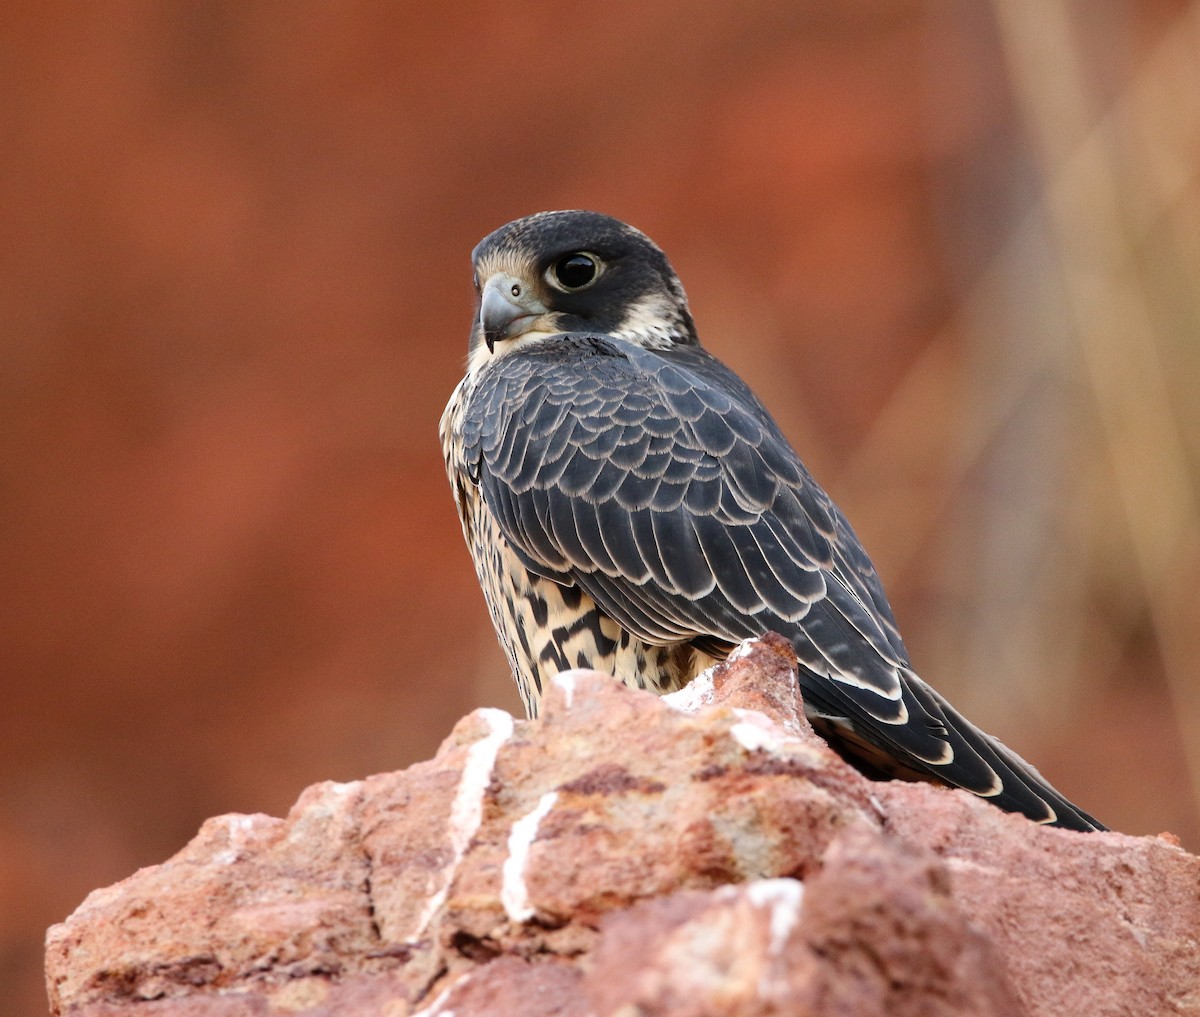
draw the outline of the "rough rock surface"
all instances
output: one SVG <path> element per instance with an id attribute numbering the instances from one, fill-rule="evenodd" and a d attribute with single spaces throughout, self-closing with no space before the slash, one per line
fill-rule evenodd
<path id="1" fill-rule="evenodd" d="M 1165 838 L 1073 833 L 1037 827 L 966 795 L 927 785 L 867 782 L 810 731 L 797 703 L 790 646 L 771 636 L 748 644 L 708 678 L 663 701 L 590 671 L 556 677 L 538 722 L 515 721 L 502 711 L 479 710 L 460 721 L 433 760 L 357 782 L 309 787 L 285 819 L 239 815 L 214 818 L 177 856 L 90 895 L 72 916 L 47 934 L 47 980 L 53 1011 L 80 1017 L 199 1015 L 504 1015 L 575 1017 L 675 1015 L 1146 1015 L 1200 1013 L 1200 861 Z"/>

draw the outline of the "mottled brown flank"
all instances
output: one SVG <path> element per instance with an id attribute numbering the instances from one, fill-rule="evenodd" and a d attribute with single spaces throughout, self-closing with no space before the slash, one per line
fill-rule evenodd
<path id="1" fill-rule="evenodd" d="M 556 674 L 573 668 L 588 667 L 614 675 L 626 685 L 665 694 L 682 689 L 698 673 L 715 661 L 686 644 L 657 646 L 642 641 L 601 612 L 593 600 L 577 587 L 561 585 L 531 573 L 519 560 L 484 501 L 463 457 L 461 417 L 478 376 L 470 372 L 454 390 L 441 420 L 440 430 L 445 462 L 464 535 L 496 632 L 508 659 L 528 717 L 537 717 L 544 685 Z"/>

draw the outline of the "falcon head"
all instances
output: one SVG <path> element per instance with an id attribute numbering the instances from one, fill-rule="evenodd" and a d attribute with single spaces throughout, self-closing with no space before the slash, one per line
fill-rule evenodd
<path id="1" fill-rule="evenodd" d="M 684 291 L 663 252 L 644 234 L 616 219 L 595 212 L 574 210 L 543 212 L 507 223 L 483 239 L 473 252 L 474 280 L 480 300 L 470 346 L 471 363 L 510 352 L 522 341 L 574 333 L 612 335 L 647 347 L 660 349 L 697 342 Z"/>

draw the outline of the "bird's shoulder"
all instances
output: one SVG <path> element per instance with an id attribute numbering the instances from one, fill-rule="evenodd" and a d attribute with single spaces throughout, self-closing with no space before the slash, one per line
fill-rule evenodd
<path id="1" fill-rule="evenodd" d="M 699 346 L 653 350 L 611 335 L 573 334 L 544 340 L 499 359 L 482 372 L 472 388 L 464 417 L 464 447 L 468 458 L 505 478 L 527 461 L 531 452 L 551 447 L 613 462 L 618 467 L 646 474 L 672 460 L 676 479 L 715 479 L 717 472 L 731 473 L 745 482 L 737 488 L 762 509 L 780 489 L 813 486 L 802 463 L 764 407 L 740 378 Z M 535 479 L 551 483 L 560 475 L 550 471 Z"/>

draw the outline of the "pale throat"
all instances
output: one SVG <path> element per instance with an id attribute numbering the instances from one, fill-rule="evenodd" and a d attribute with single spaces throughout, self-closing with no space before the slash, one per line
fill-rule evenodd
<path id="1" fill-rule="evenodd" d="M 522 349 L 564 335 L 561 331 L 529 331 L 512 338 L 498 341 L 491 352 L 482 338 L 473 341 L 467 362 L 467 376 L 473 376 L 491 364 Z"/>

